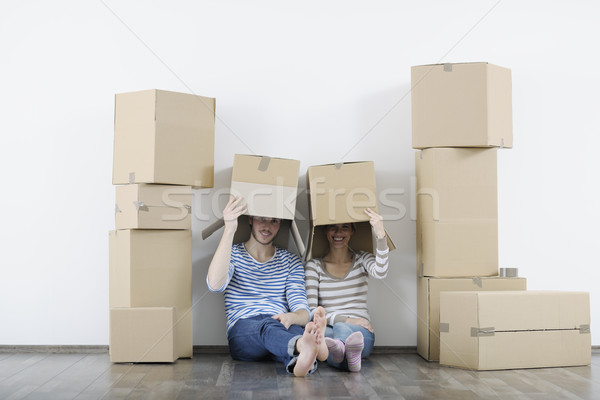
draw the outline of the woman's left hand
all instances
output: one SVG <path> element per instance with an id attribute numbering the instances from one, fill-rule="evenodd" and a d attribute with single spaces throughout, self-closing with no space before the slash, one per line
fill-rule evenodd
<path id="1" fill-rule="evenodd" d="M 373 211 L 369 208 L 365 208 L 365 212 L 370 218 L 370 223 L 377 239 L 381 239 L 386 236 L 385 229 L 383 223 L 383 218 L 378 214 Z"/>

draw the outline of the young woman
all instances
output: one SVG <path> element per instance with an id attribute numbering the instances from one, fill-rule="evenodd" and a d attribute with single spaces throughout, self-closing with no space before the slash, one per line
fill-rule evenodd
<path id="1" fill-rule="evenodd" d="M 363 251 L 355 252 L 347 245 L 355 231 L 354 225 L 350 223 L 323 226 L 329 245 L 328 253 L 323 257 L 309 260 L 305 266 L 305 276 L 307 296 L 311 313 L 319 306 L 323 306 L 326 311 L 327 325 L 325 335 L 325 339 L 329 352 L 328 363 L 335 367 L 357 373 L 361 368 L 361 358 L 367 357 L 372 351 L 375 338 L 367 307 L 368 278 L 382 279 L 386 277 L 389 265 L 388 248 L 382 217 L 368 208 L 364 211 L 370 218 L 370 223 L 376 238 L 376 255 Z"/>

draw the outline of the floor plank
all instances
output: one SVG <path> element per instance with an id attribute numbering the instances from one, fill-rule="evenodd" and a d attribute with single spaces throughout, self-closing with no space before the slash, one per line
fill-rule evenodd
<path id="1" fill-rule="evenodd" d="M 600 399 L 600 354 L 593 353 L 591 366 L 493 371 L 471 371 L 441 366 L 424 360 L 415 354 L 374 354 L 367 360 L 363 360 L 362 372 L 352 373 L 335 369 L 322 362 L 314 374 L 304 378 L 296 378 L 286 372 L 282 364 L 274 362 L 241 362 L 233 360 L 228 354 L 198 354 L 192 359 L 183 359 L 173 363 L 135 364 L 112 364 L 107 353 L 73 354 L 13 353 L 0 355 L 0 399 L 75 399 L 79 400 L 98 399 L 238 399 L 399 399 L 414 400 L 438 398 L 464 400 L 480 398 L 510 400 L 567 399 Z"/>

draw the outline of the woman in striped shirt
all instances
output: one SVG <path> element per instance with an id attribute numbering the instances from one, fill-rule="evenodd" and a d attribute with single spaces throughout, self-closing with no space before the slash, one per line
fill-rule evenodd
<path id="1" fill-rule="evenodd" d="M 362 251 L 355 252 L 347 246 L 356 227 L 350 223 L 337 224 L 324 226 L 323 229 L 329 243 L 329 251 L 324 257 L 309 260 L 305 266 L 305 277 L 307 297 L 311 313 L 319 306 L 323 306 L 327 311 L 327 324 L 325 339 L 329 352 L 328 364 L 336 367 L 354 372 L 360 371 L 362 358 L 366 357 L 371 353 L 374 343 L 374 334 L 367 307 L 368 277 L 382 279 L 386 277 L 389 265 L 388 248 L 382 217 L 368 208 L 364 211 L 370 218 L 370 223 L 376 238 L 376 255 Z"/>

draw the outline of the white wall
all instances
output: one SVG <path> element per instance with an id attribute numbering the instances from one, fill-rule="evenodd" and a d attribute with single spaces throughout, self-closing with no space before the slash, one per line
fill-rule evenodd
<path id="1" fill-rule="evenodd" d="M 600 307 L 598 247 L 600 216 L 596 175 L 598 171 L 600 74 L 597 48 L 599 5 L 592 1 L 441 1 L 403 2 L 309 1 L 292 3 L 277 1 L 110 1 L 72 2 L 25 1 L 0 4 L 0 77 L 2 209 L 0 268 L 0 344 L 108 344 L 108 231 L 114 227 L 112 181 L 113 93 L 152 88 L 194 93 L 217 98 L 216 189 L 196 192 L 196 213 L 208 213 L 217 189 L 228 188 L 233 153 L 255 153 L 301 160 L 301 187 L 308 166 L 338 161 L 375 160 L 378 190 L 405 190 L 391 197 L 406 208 L 405 217 L 385 223 L 399 248 L 392 255 L 392 269 L 386 281 L 371 283 L 370 305 L 379 345 L 416 346 L 415 223 L 410 217 L 411 179 L 414 173 L 410 115 L 410 65 L 442 62 L 487 61 L 513 69 L 514 149 L 499 152 L 500 266 L 517 267 L 532 289 L 582 290 L 591 292 L 593 344 L 600 344 L 598 311 Z M 208 292 L 203 279 L 218 237 L 203 241 L 198 234 L 211 221 L 196 219 L 193 224 L 195 345 L 225 345 L 222 296 Z M 300 196 L 298 213 L 306 215 L 306 197 Z M 394 210 L 382 207 L 381 211 L 392 219 Z"/>

